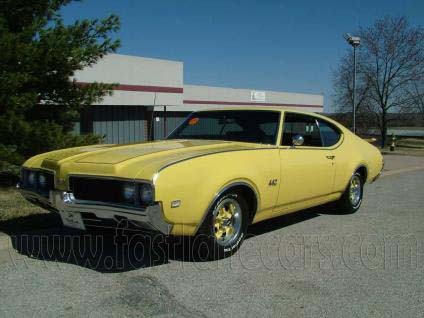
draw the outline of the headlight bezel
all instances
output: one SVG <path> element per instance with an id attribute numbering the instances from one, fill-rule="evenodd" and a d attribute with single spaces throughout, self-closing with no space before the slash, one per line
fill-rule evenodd
<path id="1" fill-rule="evenodd" d="M 152 184 L 144 182 L 140 183 L 139 182 L 138 189 L 139 199 L 141 204 L 144 205 L 150 205 L 154 203 L 155 201 L 154 192 L 154 188 Z"/>
<path id="2" fill-rule="evenodd" d="M 153 184 L 149 182 L 145 181 L 136 180 L 131 182 L 123 182 L 122 186 L 122 190 L 123 204 L 128 204 L 133 205 L 137 207 L 144 207 L 149 206 L 155 203 L 155 193 Z M 125 187 L 129 188 L 132 187 L 133 194 L 131 198 L 125 198 L 124 192 Z M 148 192 L 148 194 L 145 193 Z"/>
<path id="3" fill-rule="evenodd" d="M 122 184 L 122 196 L 126 203 L 136 202 L 136 194 L 137 188 L 135 184 L 133 183 L 127 182 Z"/>
<path id="4" fill-rule="evenodd" d="M 47 188 L 48 184 L 48 182 L 47 175 L 45 173 L 41 172 L 37 174 L 39 175 L 38 176 L 37 179 L 38 187 L 43 190 Z"/>
<path id="5" fill-rule="evenodd" d="M 31 188 L 36 188 L 37 186 L 38 180 L 37 173 L 34 171 L 28 171 L 27 177 L 26 182 L 27 180 L 27 185 Z"/>
<path id="6" fill-rule="evenodd" d="M 55 189 L 55 172 L 53 171 L 42 169 L 34 169 L 22 167 L 21 170 L 20 187 L 27 190 L 36 192 L 43 196 L 48 197 L 50 191 Z M 40 177 L 44 178 L 44 182 L 40 182 Z"/>

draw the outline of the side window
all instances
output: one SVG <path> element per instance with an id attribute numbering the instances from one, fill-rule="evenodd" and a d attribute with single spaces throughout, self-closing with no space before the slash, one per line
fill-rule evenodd
<path id="1" fill-rule="evenodd" d="M 319 125 L 319 128 L 324 147 L 329 147 L 334 145 L 340 140 L 341 136 L 340 132 L 339 131 L 334 125 L 323 120 L 319 119 L 318 121 Z"/>
<path id="2" fill-rule="evenodd" d="M 288 146 L 292 146 L 292 140 L 293 136 L 297 135 L 301 135 L 304 139 L 304 146 L 317 147 L 321 147 L 322 143 L 320 133 L 315 118 L 311 116 L 301 114 L 291 113 L 285 113 L 282 142 L 282 145 Z"/>
<path id="3" fill-rule="evenodd" d="M 272 143 L 272 140 L 276 138 L 272 136 L 274 136 L 277 135 L 279 127 L 279 122 L 277 121 L 273 122 L 266 122 L 259 124 L 259 126 L 260 130 L 264 133 L 271 142 L 269 143 Z"/>

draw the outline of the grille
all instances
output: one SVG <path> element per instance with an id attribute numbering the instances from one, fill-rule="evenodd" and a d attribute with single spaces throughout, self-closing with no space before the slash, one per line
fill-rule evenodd
<path id="1" fill-rule="evenodd" d="M 122 204 L 133 206 L 136 205 L 134 201 L 130 202 L 126 201 L 123 195 L 123 187 L 128 181 L 115 180 L 107 179 L 99 179 L 79 177 L 70 177 L 69 182 L 70 189 L 73 193 L 74 197 L 78 200 L 96 201 L 109 203 Z"/>

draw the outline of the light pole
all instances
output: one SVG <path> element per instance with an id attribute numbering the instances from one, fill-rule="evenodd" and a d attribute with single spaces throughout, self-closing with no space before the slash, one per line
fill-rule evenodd
<path id="1" fill-rule="evenodd" d="M 356 48 L 359 47 L 360 43 L 360 37 L 350 35 L 348 33 L 344 35 L 345 40 L 346 39 L 347 43 L 353 47 L 353 85 L 352 100 L 353 118 L 352 116 L 353 126 L 353 131 L 356 135 L 356 103 L 355 99 L 356 93 Z"/>

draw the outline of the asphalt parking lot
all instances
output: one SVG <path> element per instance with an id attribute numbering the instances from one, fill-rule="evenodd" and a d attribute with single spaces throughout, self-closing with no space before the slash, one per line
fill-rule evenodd
<path id="1" fill-rule="evenodd" d="M 314 209 L 284 216 L 252 226 L 249 230 L 251 234 L 237 254 L 230 258 L 213 262 L 200 262 L 186 256 L 185 245 L 178 242 L 162 242 L 163 238 L 121 234 L 115 236 L 102 233 L 92 236 L 71 230 L 56 229 L 28 233 L 14 237 L 11 245 L 0 250 L 0 317 L 42 316 L 46 317 L 97 316 L 154 317 L 283 317 L 424 317 L 424 157 L 386 156 L 386 170 L 382 178 L 366 187 L 363 206 L 356 214 L 338 215 L 330 208 Z"/>

